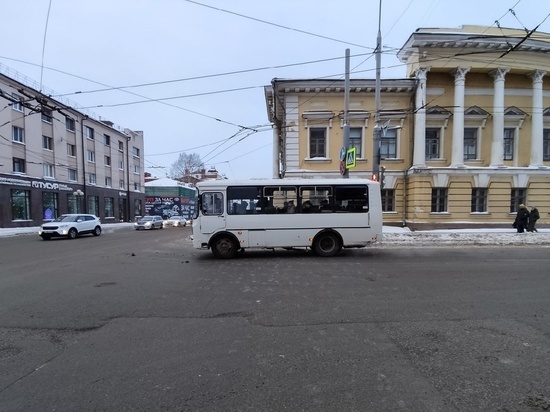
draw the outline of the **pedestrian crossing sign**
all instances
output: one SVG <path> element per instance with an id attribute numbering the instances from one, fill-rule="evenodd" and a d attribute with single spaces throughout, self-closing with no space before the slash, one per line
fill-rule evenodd
<path id="1" fill-rule="evenodd" d="M 355 168 L 356 166 L 356 149 L 357 148 L 353 147 L 349 149 L 348 149 L 346 153 L 346 166 L 345 164 L 346 169 Z"/>

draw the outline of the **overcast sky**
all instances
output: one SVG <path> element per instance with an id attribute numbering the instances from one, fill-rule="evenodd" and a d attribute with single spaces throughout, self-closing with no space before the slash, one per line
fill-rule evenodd
<path id="1" fill-rule="evenodd" d="M 199 154 L 207 167 L 214 166 L 229 178 L 271 177 L 273 168 L 272 132 L 268 122 L 263 88 L 274 78 L 343 78 L 345 49 L 349 47 L 351 55 L 352 78 L 375 78 L 374 51 L 378 26 L 379 0 L 345 0 L 338 2 L 319 0 L 93 0 L 0 0 L 2 23 L 0 27 L 0 63 L 37 82 L 43 91 L 50 90 L 125 128 L 144 131 L 146 171 L 163 178 L 180 152 Z M 550 1 L 543 0 L 382 0 L 381 25 L 383 50 L 381 74 L 383 78 L 400 78 L 406 76 L 405 67 L 396 59 L 396 54 L 414 30 L 421 27 L 456 27 L 469 24 L 508 27 L 531 30 L 540 24 L 539 31 L 550 32 L 550 19 L 543 21 L 550 12 Z"/>

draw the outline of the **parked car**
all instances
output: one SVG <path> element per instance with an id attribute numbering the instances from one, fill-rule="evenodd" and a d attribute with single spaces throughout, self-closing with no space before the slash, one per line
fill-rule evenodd
<path id="1" fill-rule="evenodd" d="M 162 229 L 163 227 L 163 220 L 161 216 L 144 216 L 134 223 L 134 227 L 136 230 L 145 229 L 143 230 L 152 229 Z"/>
<path id="2" fill-rule="evenodd" d="M 91 214 L 66 214 L 61 216 L 50 222 L 42 224 L 38 233 L 42 238 L 44 240 L 49 240 L 53 237 L 67 237 L 70 239 L 74 239 L 82 234 L 92 234 L 95 236 L 99 236 L 102 231 L 100 219 L 96 216 Z"/>
<path id="3" fill-rule="evenodd" d="M 172 216 L 166 220 L 164 220 L 163 225 L 166 227 L 183 227 L 187 225 L 186 219 L 181 216 L 176 215 Z"/>

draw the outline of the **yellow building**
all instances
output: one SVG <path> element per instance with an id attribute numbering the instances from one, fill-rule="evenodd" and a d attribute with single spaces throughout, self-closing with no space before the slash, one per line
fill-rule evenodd
<path id="1" fill-rule="evenodd" d="M 375 102 L 375 80 L 351 79 L 348 99 L 349 147 L 355 147 L 357 152 L 356 168 L 350 169 L 350 176 L 368 178 L 372 176 L 374 149 L 380 150 L 381 168 L 384 172 L 382 193 L 385 224 L 402 225 L 414 228 L 491 227 L 510 227 L 519 205 L 536 206 L 541 214 L 538 226 L 550 223 L 550 86 L 544 75 L 550 71 L 550 34 L 474 26 L 464 26 L 456 29 L 419 29 L 410 36 L 397 56 L 407 65 L 407 79 L 381 79 L 381 109 L 377 114 Z M 340 154 L 343 142 L 345 81 L 328 79 L 275 80 L 265 90 L 269 119 L 274 125 L 274 175 L 281 177 L 334 177 L 340 175 Z M 380 131 L 380 144 L 373 145 L 375 130 Z"/>

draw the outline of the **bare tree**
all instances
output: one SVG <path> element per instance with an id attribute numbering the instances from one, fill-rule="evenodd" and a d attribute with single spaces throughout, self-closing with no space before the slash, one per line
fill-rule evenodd
<path id="1" fill-rule="evenodd" d="M 185 153 L 180 153 L 178 159 L 171 165 L 170 170 L 170 176 L 176 179 L 180 179 L 189 174 L 198 173 L 203 167 L 203 163 L 200 157 L 197 153 L 193 153 L 189 154 Z"/>

